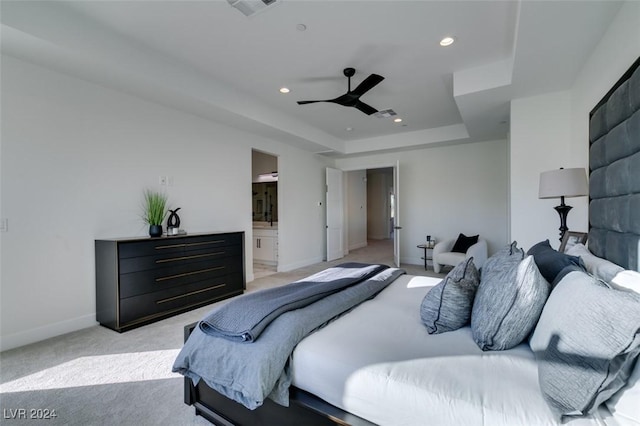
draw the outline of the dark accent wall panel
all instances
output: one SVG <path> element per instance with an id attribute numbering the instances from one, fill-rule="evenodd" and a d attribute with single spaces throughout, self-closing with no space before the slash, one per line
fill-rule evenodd
<path id="1" fill-rule="evenodd" d="M 589 236 L 589 248 L 596 255 L 607 259 L 628 269 L 639 270 L 640 240 L 640 57 L 635 62 L 593 110 L 590 115 L 589 130 L 590 147 L 589 156 L 590 175 Z"/>

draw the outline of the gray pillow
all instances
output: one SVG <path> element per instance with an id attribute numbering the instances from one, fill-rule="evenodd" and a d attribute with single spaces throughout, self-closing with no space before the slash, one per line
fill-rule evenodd
<path id="1" fill-rule="evenodd" d="M 473 262 L 473 256 L 467 260 L 462 262 L 452 269 L 446 277 L 426 294 L 422 302 L 420 310 L 421 318 L 427 329 L 429 334 L 437 334 L 458 329 L 468 324 L 471 316 L 471 311 L 476 291 L 480 280 L 478 271 Z"/>
<path id="2" fill-rule="evenodd" d="M 498 251 L 490 257 L 487 260 L 481 271 L 481 279 L 484 271 L 490 271 L 497 268 L 501 268 L 501 265 L 506 261 L 515 261 L 519 262 L 525 257 L 524 250 L 517 247 L 517 241 L 513 241 L 511 244 L 507 245 Z"/>
<path id="3" fill-rule="evenodd" d="M 605 259 L 593 255 L 584 245 L 579 243 L 573 246 L 565 253 L 572 256 L 577 256 L 581 258 L 588 272 L 597 277 L 607 282 L 609 282 L 620 272 L 624 270 L 624 268 Z"/>
<path id="4" fill-rule="evenodd" d="M 552 412 L 558 416 L 585 415 L 593 413 L 601 403 L 605 401 L 625 385 L 635 360 L 640 352 L 640 296 L 634 293 L 615 290 L 608 287 L 596 278 L 583 272 L 571 272 L 562 279 L 552 292 L 545 306 L 530 342 L 530 346 L 535 353 L 538 364 L 539 381 L 542 393 Z"/>
<path id="5" fill-rule="evenodd" d="M 584 269 L 580 257 L 574 256 L 559 252 L 551 247 L 548 239 L 532 246 L 526 254 L 533 255 L 536 263 L 541 273 L 550 284 L 556 285 L 565 274 L 573 270 Z"/>
<path id="6" fill-rule="evenodd" d="M 534 329 L 550 291 L 550 285 L 540 273 L 533 257 L 529 256 L 519 262 L 517 256 L 510 256 L 503 262 L 494 266 L 488 270 L 484 270 L 474 303 L 472 312 L 471 327 L 473 339 L 482 350 L 503 350 L 512 348 L 521 343 L 530 333 Z"/>

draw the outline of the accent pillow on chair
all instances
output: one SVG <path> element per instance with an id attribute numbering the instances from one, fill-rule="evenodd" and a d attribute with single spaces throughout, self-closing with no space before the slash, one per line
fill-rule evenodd
<path id="1" fill-rule="evenodd" d="M 470 247 L 478 242 L 479 235 L 472 236 L 468 237 L 461 233 L 460 233 L 451 251 L 452 252 L 462 253 L 466 253 Z"/>
<path id="2" fill-rule="evenodd" d="M 460 263 L 472 257 L 474 258 L 474 264 L 479 271 L 487 259 L 487 242 L 477 236 L 471 238 L 473 239 L 477 238 L 477 241 L 470 246 L 463 252 L 457 252 L 453 250 L 456 243 L 458 243 L 458 239 L 450 239 L 441 241 L 433 247 L 432 257 L 434 272 L 439 273 L 442 267 L 446 265 L 454 267 Z M 459 234 L 466 239 L 470 238 Z M 468 239 L 466 242 L 470 242 Z"/>
<path id="3" fill-rule="evenodd" d="M 473 257 L 462 262 L 452 269 L 446 277 L 426 294 L 422 302 L 420 310 L 421 318 L 427 329 L 429 334 L 437 334 L 458 329 L 468 324 L 471 317 L 471 311 L 476 292 L 480 279 L 478 271 L 473 262 Z"/>

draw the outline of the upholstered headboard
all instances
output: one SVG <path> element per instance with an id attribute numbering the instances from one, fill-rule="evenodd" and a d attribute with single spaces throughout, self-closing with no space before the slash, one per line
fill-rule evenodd
<path id="1" fill-rule="evenodd" d="M 640 218 L 640 57 L 590 113 L 590 144 L 589 219 L 590 225 L 588 243 L 590 251 L 596 255 L 607 259 L 628 269 L 639 270 Z"/>

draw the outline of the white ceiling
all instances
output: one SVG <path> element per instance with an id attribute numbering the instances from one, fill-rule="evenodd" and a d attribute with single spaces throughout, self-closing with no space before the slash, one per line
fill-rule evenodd
<path id="1" fill-rule="evenodd" d="M 2 1 L 2 48 L 4 52 L 193 113 L 307 149 L 335 156 L 389 149 L 399 149 L 442 143 L 464 143 L 507 137 L 510 99 L 569 88 L 621 5 L 621 1 L 549 1 L 376 1 L 283 0 L 248 18 L 223 0 L 142 1 Z M 296 100 L 336 98 L 348 89 L 342 69 L 353 66 L 358 71 L 352 80 L 352 88 L 373 72 L 386 78 L 361 99 L 377 109 L 391 108 L 404 120 L 400 124 L 327 102 L 298 106 Z M 440 38 L 453 35 L 457 42 L 445 49 L 438 45 Z M 283 85 L 292 91 L 285 96 L 277 91 Z M 297 30 L 298 23 L 306 25 L 306 31 Z"/>

